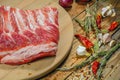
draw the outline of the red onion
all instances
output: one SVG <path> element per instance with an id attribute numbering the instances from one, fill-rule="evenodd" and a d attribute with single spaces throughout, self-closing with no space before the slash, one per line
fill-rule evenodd
<path id="1" fill-rule="evenodd" d="M 62 7 L 67 8 L 71 7 L 73 2 L 73 0 L 59 0 L 59 3 Z"/>

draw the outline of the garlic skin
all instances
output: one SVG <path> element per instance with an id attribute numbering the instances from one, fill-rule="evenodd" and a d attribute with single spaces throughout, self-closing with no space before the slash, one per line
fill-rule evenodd
<path id="1" fill-rule="evenodd" d="M 111 38 L 111 35 L 108 33 L 107 33 L 103 35 L 103 39 L 102 40 L 104 44 L 108 42 L 110 42 Z"/>
<path id="2" fill-rule="evenodd" d="M 103 17 L 105 17 L 109 16 L 114 17 L 116 14 L 115 10 L 112 6 L 111 3 L 109 6 L 103 7 L 101 13 Z"/>
<path id="3" fill-rule="evenodd" d="M 109 8 L 106 7 L 102 8 L 102 9 L 101 13 L 103 17 L 107 17 L 105 15 L 105 11 L 106 13 L 108 9 Z"/>
<path id="4" fill-rule="evenodd" d="M 101 34 L 103 33 L 98 33 L 97 38 L 100 40 L 102 40 L 103 35 Z"/>
<path id="5" fill-rule="evenodd" d="M 113 13 L 111 16 L 112 17 L 114 17 L 116 14 L 115 9 L 112 9 Z"/>
<path id="6" fill-rule="evenodd" d="M 99 33 L 97 36 L 97 37 L 99 41 L 99 47 L 103 42 L 104 44 L 110 42 L 111 40 L 111 35 L 108 33 L 104 33 L 106 34 Z"/>
<path id="7" fill-rule="evenodd" d="M 86 47 L 82 46 L 79 45 L 76 51 L 78 52 L 76 54 L 79 56 L 84 56 L 86 53 Z"/>
<path id="8" fill-rule="evenodd" d="M 97 37 L 99 41 L 98 40 L 98 45 L 101 46 L 103 42 L 102 40 L 103 38 L 103 34 L 101 33 L 100 32 L 97 36 Z"/>

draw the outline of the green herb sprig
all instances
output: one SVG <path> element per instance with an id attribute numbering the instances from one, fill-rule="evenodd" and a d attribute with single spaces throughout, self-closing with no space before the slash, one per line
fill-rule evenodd
<path id="1" fill-rule="evenodd" d="M 84 20 L 80 20 L 76 18 L 74 20 L 82 26 L 82 27 L 85 31 L 87 36 L 89 36 L 89 32 L 93 30 L 94 32 L 95 30 L 96 35 L 97 37 L 97 35 L 100 31 L 97 26 L 96 20 L 96 16 L 97 10 L 98 1 L 97 0 L 91 8 L 88 3 L 85 11 L 86 13 L 85 19 Z"/>
<path id="2" fill-rule="evenodd" d="M 106 53 L 106 51 L 104 51 L 94 54 L 92 55 L 94 56 L 91 56 L 86 60 L 81 63 L 76 65 L 69 68 L 59 68 L 56 70 L 64 71 L 73 70 L 71 69 L 77 70 L 75 69 L 80 69 L 85 66 L 91 63 L 95 60 L 100 57 L 103 57 Z"/>
<path id="3" fill-rule="evenodd" d="M 97 79 L 100 80 L 101 80 L 102 73 L 105 66 L 108 61 L 115 52 L 120 46 L 120 43 L 117 44 L 112 48 L 109 50 L 108 50 L 106 54 L 100 62 L 100 66 L 97 72 Z"/>
<path id="4" fill-rule="evenodd" d="M 117 44 L 113 47 L 110 49 L 106 51 L 102 51 L 98 53 L 94 54 L 91 56 L 86 60 L 81 63 L 76 65 L 69 68 L 58 68 L 57 70 L 63 71 L 74 70 L 81 69 L 81 68 L 86 66 L 86 65 L 90 64 L 97 59 L 101 57 L 103 57 L 103 58 L 100 62 L 100 66 L 97 72 L 97 80 L 101 80 L 102 73 L 105 66 L 108 61 L 115 52 L 116 51 L 120 48 L 120 43 Z"/>

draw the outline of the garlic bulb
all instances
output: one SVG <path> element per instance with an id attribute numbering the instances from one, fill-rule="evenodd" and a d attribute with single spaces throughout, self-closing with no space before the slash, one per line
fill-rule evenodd
<path id="1" fill-rule="evenodd" d="M 111 3 L 110 5 L 103 8 L 102 7 L 102 12 L 101 13 L 103 17 L 105 17 L 109 16 L 114 17 L 116 14 L 115 10 L 112 6 Z"/>

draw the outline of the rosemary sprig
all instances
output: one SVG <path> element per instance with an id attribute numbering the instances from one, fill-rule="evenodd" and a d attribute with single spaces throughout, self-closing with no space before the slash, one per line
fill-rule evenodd
<path id="1" fill-rule="evenodd" d="M 89 22 L 88 21 L 89 17 L 86 17 L 84 25 L 84 28 L 87 36 L 89 33 Z"/>
<path id="2" fill-rule="evenodd" d="M 93 6 L 92 7 L 92 12 L 91 10 L 92 13 L 91 14 L 95 16 L 96 16 L 96 13 L 98 9 L 98 0 L 96 0 Z"/>
<path id="3" fill-rule="evenodd" d="M 98 2 L 97 0 L 91 8 L 88 3 L 87 6 L 85 10 L 86 11 L 86 15 L 84 20 L 82 21 L 78 19 L 75 19 L 75 21 L 81 25 L 82 25 L 82 26 L 85 31 L 87 36 L 88 36 L 89 32 L 93 30 L 95 30 L 96 35 L 97 37 L 97 35 L 100 31 L 98 28 L 96 21 L 96 17 L 97 13 L 96 15 L 97 10 Z"/>
<path id="4" fill-rule="evenodd" d="M 89 3 L 86 8 L 86 16 L 84 22 L 85 31 L 87 35 L 88 35 L 91 30 L 91 24 L 92 26 L 91 21 L 91 16 L 90 12 Z"/>
<path id="5" fill-rule="evenodd" d="M 84 22 L 76 18 L 74 20 L 81 26 L 83 27 L 81 28 L 85 28 L 82 26 L 84 26 Z"/>
<path id="6" fill-rule="evenodd" d="M 91 15 L 92 15 L 91 19 L 92 23 L 92 27 L 94 28 L 96 35 L 97 36 L 100 31 L 98 28 L 96 21 L 97 14 L 98 6 L 98 0 L 96 0 L 96 1 L 93 6 L 91 10 Z"/>
<path id="7" fill-rule="evenodd" d="M 108 51 L 104 57 L 103 58 L 101 62 L 100 60 L 100 64 L 101 64 L 97 72 L 97 79 L 100 80 L 101 80 L 102 73 L 105 66 L 107 62 L 118 48 L 120 47 L 120 43 L 117 44 L 112 48 L 109 50 Z"/>
<path id="8" fill-rule="evenodd" d="M 86 60 L 81 63 L 76 65 L 69 68 L 58 68 L 57 70 L 64 71 L 73 70 L 71 69 L 77 70 L 75 69 L 80 69 L 85 66 L 91 63 L 98 58 L 104 56 L 106 53 L 106 51 L 101 51 L 101 52 L 94 54 L 91 56 Z"/>
<path id="9" fill-rule="evenodd" d="M 94 47 L 93 48 L 95 53 L 97 53 L 99 50 L 100 46 L 99 45 L 99 41 L 97 39 L 95 43 L 94 42 Z"/>
<path id="10" fill-rule="evenodd" d="M 102 51 L 98 53 L 94 54 L 91 56 L 86 60 L 81 63 L 76 65 L 69 68 L 64 67 L 66 68 L 58 68 L 57 70 L 63 71 L 74 70 L 80 69 L 85 66 L 91 63 L 100 57 L 103 57 L 104 55 L 104 59 L 100 62 L 101 64 L 99 69 L 97 73 L 98 77 L 96 77 L 100 80 L 103 69 L 104 68 L 106 64 L 109 59 L 120 46 L 120 42 L 119 44 L 117 44 L 109 50 L 107 51 Z"/>
<path id="11" fill-rule="evenodd" d="M 94 16 L 93 15 L 91 19 L 92 23 L 92 27 L 94 28 L 96 35 L 97 36 L 100 31 L 99 30 L 97 26 L 96 20 Z"/>

